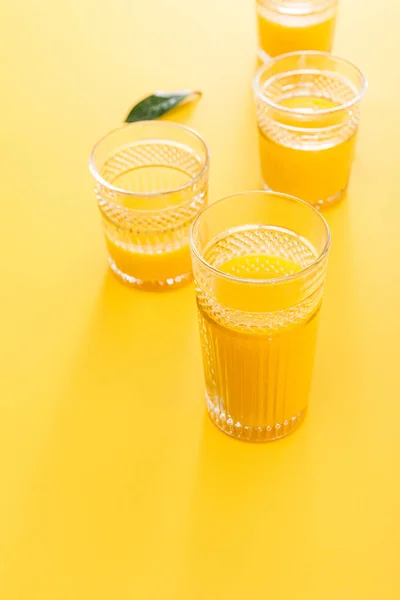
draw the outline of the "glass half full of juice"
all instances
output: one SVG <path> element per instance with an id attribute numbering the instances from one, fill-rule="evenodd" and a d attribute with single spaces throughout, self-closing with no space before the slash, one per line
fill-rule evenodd
<path id="1" fill-rule="evenodd" d="M 342 197 L 347 188 L 351 170 L 360 115 L 361 100 L 366 90 L 366 80 L 361 71 L 349 62 L 325 53 L 309 52 L 284 54 L 259 68 L 254 80 L 254 88 L 259 134 L 261 169 L 264 188 L 295 195 L 319 208 L 333 203 Z"/>
<path id="2" fill-rule="evenodd" d="M 258 191 L 237 194 L 214 203 L 200 213 L 192 226 L 191 247 L 197 298 L 199 324 L 205 377 L 207 408 L 212 421 L 224 432 L 238 439 L 258 442 L 271 441 L 286 436 L 297 428 L 306 414 L 310 390 L 317 330 L 330 242 L 329 228 L 320 213 L 307 203 L 287 195 Z"/>
<path id="3" fill-rule="evenodd" d="M 331 52 L 336 22 L 337 6 L 337 0 L 257 0 L 257 15 L 259 48 L 258 52 L 260 60 L 265 61 L 269 58 L 290 52 L 304 50 L 311 50 Z"/>
<path id="4" fill-rule="evenodd" d="M 89 165 L 96 182 L 95 192 L 104 227 L 104 231 L 111 269 L 122 282 L 137 288 L 161 291 L 181 286 L 188 282 L 192 276 L 189 243 L 189 231 L 194 218 L 207 202 L 209 155 L 206 143 L 196 132 L 180 124 L 166 121 L 142 121 L 125 126 L 112 132 L 98 142 L 91 155 Z"/>

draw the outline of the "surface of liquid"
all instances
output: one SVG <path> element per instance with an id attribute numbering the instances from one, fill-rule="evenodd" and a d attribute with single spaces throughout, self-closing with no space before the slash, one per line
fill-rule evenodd
<path id="1" fill-rule="evenodd" d="M 290 52 L 304 50 L 331 51 L 336 21 L 336 15 L 334 10 L 330 9 L 319 14 L 301 15 L 285 15 L 259 7 L 257 16 L 258 26 L 259 47 L 266 55 L 273 57 Z"/>
<path id="2" fill-rule="evenodd" d="M 337 113 L 323 115 L 316 121 L 304 119 L 301 127 L 310 130 L 310 135 L 293 132 L 292 128 L 300 123 L 288 113 L 279 118 L 282 124 L 272 124 L 266 129 L 259 128 L 259 132 L 261 167 L 264 184 L 270 189 L 290 194 L 305 200 L 317 206 L 334 201 L 343 194 L 347 187 L 353 159 L 356 136 L 354 127 L 350 127 L 345 123 L 341 127 L 337 122 Z M 338 103 L 330 99 L 316 96 L 294 95 L 293 97 L 280 99 L 279 104 L 288 108 L 301 110 L 304 115 L 310 115 L 319 111 L 337 107 Z M 316 128 L 326 128 L 322 134 L 312 132 Z"/>
<path id="3" fill-rule="evenodd" d="M 277 279 L 297 273 L 316 258 L 309 245 L 291 232 L 259 226 L 256 236 L 249 236 L 247 230 L 231 231 L 208 248 L 207 259 L 222 272 L 243 279 L 232 283 L 227 280 L 215 299 L 198 297 L 200 327 L 209 413 L 215 423 L 227 433 L 245 440 L 264 441 L 276 439 L 293 431 L 301 421 L 306 410 L 310 388 L 320 302 L 319 298 L 305 310 L 300 300 L 298 306 L 284 306 L 287 290 L 283 286 L 275 311 L 260 312 L 259 294 L 269 294 L 268 290 L 245 280 Z M 257 246 L 264 250 L 269 249 L 270 254 L 257 253 Z M 232 302 L 245 310 L 229 307 Z M 279 299 L 285 308 L 279 310 Z M 254 239 L 253 248 L 248 239 Z"/>

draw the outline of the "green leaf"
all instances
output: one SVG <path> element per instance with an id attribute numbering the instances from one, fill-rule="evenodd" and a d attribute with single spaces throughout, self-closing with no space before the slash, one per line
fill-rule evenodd
<path id="1" fill-rule="evenodd" d="M 125 122 L 130 123 L 145 120 L 151 120 L 156 119 L 178 105 L 200 99 L 203 93 L 199 91 L 185 90 L 181 91 L 169 93 L 167 92 L 157 91 L 152 95 L 145 98 L 133 107 L 127 116 Z"/>

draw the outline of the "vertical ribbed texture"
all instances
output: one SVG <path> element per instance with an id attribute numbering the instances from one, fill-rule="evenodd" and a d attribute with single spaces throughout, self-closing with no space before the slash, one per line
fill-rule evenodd
<path id="1" fill-rule="evenodd" d="M 318 316 L 322 294 L 322 280 L 326 262 L 319 267 L 319 274 L 309 275 L 310 281 L 315 282 L 310 287 L 304 286 L 305 296 L 298 295 L 295 305 L 284 306 L 288 297 L 283 286 L 281 292 L 282 307 L 268 312 L 251 311 L 252 299 L 257 298 L 259 286 L 255 286 L 254 298 L 247 283 L 237 283 L 232 295 L 226 294 L 223 300 L 249 303 L 249 310 L 238 310 L 219 303 L 211 288 L 206 288 L 207 280 L 202 278 L 202 269 L 196 271 L 197 295 L 208 408 L 211 418 L 224 432 L 241 439 L 251 441 L 269 441 L 283 437 L 297 428 L 306 413 L 311 382 Z M 220 264 L 229 261 L 232 255 L 247 257 L 240 263 L 251 276 L 253 268 L 259 273 L 263 263 L 254 252 L 264 245 L 270 257 L 285 254 L 298 264 L 307 264 L 311 260 L 310 247 L 287 231 L 263 227 L 256 230 L 232 230 L 210 247 L 207 257 Z M 264 267 L 279 277 L 285 263 L 264 261 Z M 269 293 L 265 288 L 265 298 L 267 302 Z M 290 262 L 286 268 L 291 272 Z M 241 247 L 243 254 L 238 255 Z"/>
<path id="2" fill-rule="evenodd" d="M 318 309 L 309 321 L 285 332 L 272 335 L 240 334 L 214 322 L 199 309 L 199 321 L 201 334 L 208 407 L 211 418 L 223 430 L 233 436 L 250 441 L 266 441 L 280 438 L 297 428 L 306 411 L 311 380 Z"/>

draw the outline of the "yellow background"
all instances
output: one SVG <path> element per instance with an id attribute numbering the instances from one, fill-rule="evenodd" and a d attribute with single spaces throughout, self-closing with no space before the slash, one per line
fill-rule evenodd
<path id="1" fill-rule="evenodd" d="M 400 4 L 396 1 L 342 0 L 335 50 L 358 64 L 367 73 L 370 85 L 364 105 L 358 147 L 348 200 L 326 213 L 334 238 L 322 317 L 310 413 L 296 435 L 270 445 L 247 445 L 225 437 L 206 419 L 193 287 L 165 295 L 132 292 L 110 276 L 87 161 L 92 144 L 104 133 L 118 125 L 136 99 L 157 89 L 201 88 L 203 101 L 172 116 L 197 128 L 209 142 L 212 154 L 210 199 L 259 186 L 257 139 L 250 84 L 255 65 L 256 30 L 253 0 L 68 0 L 32 0 L 3 3 L 0 42 L 2 61 L 1 118 L 0 455 L 0 597 L 5 600 L 141 599 L 208 600 L 251 598 L 317 600 L 399 598 L 400 502 L 400 408 L 399 377 L 400 237 L 399 146 L 400 120 L 399 36 Z"/>

